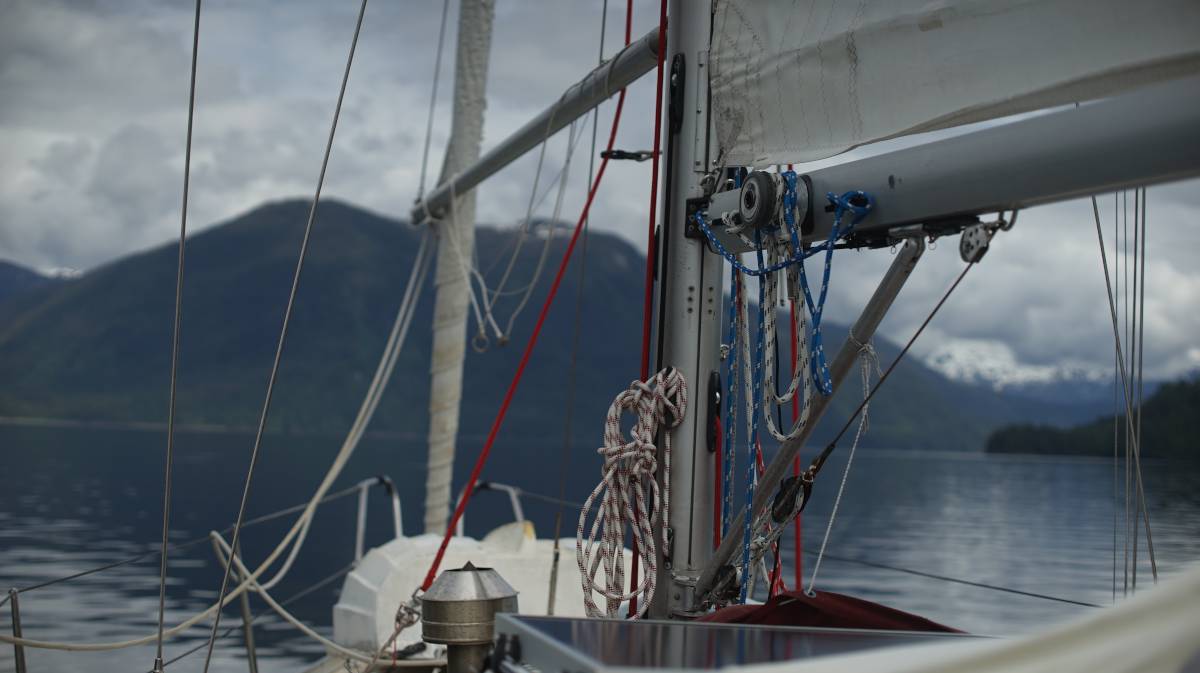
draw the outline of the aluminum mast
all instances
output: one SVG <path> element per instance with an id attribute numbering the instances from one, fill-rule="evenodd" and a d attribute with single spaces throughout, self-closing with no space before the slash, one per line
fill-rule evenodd
<path id="1" fill-rule="evenodd" d="M 673 432 L 672 441 L 670 506 L 666 519 L 672 544 L 659 564 L 659 589 L 648 612 L 651 618 L 665 618 L 692 606 L 694 584 L 712 552 L 711 514 L 713 506 L 714 455 L 707 445 L 708 398 L 706 392 L 709 376 L 719 368 L 723 259 L 707 253 L 702 239 L 687 237 L 687 200 L 703 196 L 701 181 L 709 167 L 709 140 L 707 55 L 711 18 L 710 3 L 670 0 L 666 66 L 668 74 L 664 131 L 666 177 L 663 218 L 659 239 L 659 368 L 670 366 L 679 370 L 687 382 L 690 398 L 685 419 Z"/>

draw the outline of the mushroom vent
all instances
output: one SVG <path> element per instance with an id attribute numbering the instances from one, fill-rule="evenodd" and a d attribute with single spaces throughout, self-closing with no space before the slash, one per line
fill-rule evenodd
<path id="1" fill-rule="evenodd" d="M 494 629 L 494 615 L 498 612 L 516 612 L 518 608 L 517 593 L 494 569 L 477 567 L 469 562 L 461 568 L 447 570 L 440 575 L 422 598 L 422 636 L 427 642 L 452 645 L 485 644 L 492 642 Z"/>

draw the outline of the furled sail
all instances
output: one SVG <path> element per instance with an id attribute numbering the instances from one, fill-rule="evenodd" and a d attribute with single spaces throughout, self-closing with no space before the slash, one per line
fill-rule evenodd
<path id="1" fill-rule="evenodd" d="M 711 50 L 712 115 L 723 162 L 733 165 L 761 165 L 809 161 L 828 157 L 869 142 L 1111 95 L 1151 83 L 1200 73 L 1200 3 L 1195 0 L 892 0 L 722 0 L 716 5 Z"/>

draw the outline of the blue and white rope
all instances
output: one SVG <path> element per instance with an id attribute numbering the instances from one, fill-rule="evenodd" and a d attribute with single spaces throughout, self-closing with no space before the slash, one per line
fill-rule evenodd
<path id="1" fill-rule="evenodd" d="M 733 486 L 735 463 L 735 450 L 738 396 L 737 389 L 739 357 L 737 351 L 739 337 L 737 327 L 739 322 L 737 313 L 739 280 L 737 269 L 731 269 L 731 291 L 734 295 L 729 305 L 728 342 L 729 348 L 726 358 L 726 413 L 725 442 L 723 448 L 723 459 L 721 533 L 722 537 L 728 535 L 732 510 Z"/>
<path id="2" fill-rule="evenodd" d="M 833 387 L 821 336 L 821 322 L 830 280 L 832 255 L 837 241 L 848 234 L 873 208 L 873 198 L 863 191 L 850 191 L 839 195 L 828 193 L 827 198 L 833 207 L 834 221 L 827 239 L 819 245 L 804 250 L 795 218 L 797 176 L 792 170 L 782 174 L 785 185 L 783 196 L 783 217 L 790 245 L 790 254 L 780 254 L 783 241 L 773 241 L 770 265 L 764 258 L 763 231 L 755 229 L 756 268 L 745 266 L 737 255 L 730 253 L 717 238 L 700 212 L 694 216 L 697 224 L 715 250 L 731 263 L 732 289 L 736 297 L 730 303 L 726 373 L 726 419 L 721 518 L 722 535 L 728 535 L 732 510 L 732 484 L 735 472 L 737 408 L 739 403 L 750 402 L 747 420 L 746 511 L 751 512 L 757 481 L 756 451 L 758 446 L 759 417 L 763 408 L 765 340 L 768 329 L 774 331 L 774 320 L 767 317 L 775 307 L 767 302 L 767 285 L 771 274 L 795 265 L 799 283 L 812 323 L 810 355 L 807 359 L 813 384 L 822 394 L 831 395 Z M 754 358 L 749 364 L 748 331 L 739 330 L 739 325 L 745 328 L 746 318 L 745 307 L 738 308 L 739 300 L 744 301 L 743 275 L 758 278 L 759 321 Z M 740 603 L 748 599 L 754 517 L 747 515 L 743 531 L 742 570 Z M 804 259 L 823 251 L 825 256 L 820 289 L 815 300 L 803 263 Z M 739 379 L 749 388 L 748 400 L 741 401 L 737 392 Z"/>
<path id="3" fill-rule="evenodd" d="M 826 252 L 818 301 L 814 303 L 803 264 L 799 264 L 800 284 L 812 320 L 811 351 L 810 366 L 814 382 L 821 393 L 828 396 L 834 392 L 823 343 L 821 324 L 831 273 L 831 263 L 835 240 L 848 233 L 873 209 L 873 198 L 865 192 L 854 190 L 838 196 L 831 192 L 826 195 L 834 210 L 834 222 L 824 247 Z M 794 173 L 790 179 L 784 177 L 790 187 L 785 191 L 785 205 L 790 192 L 794 204 L 795 178 Z M 842 231 L 842 223 L 847 212 L 852 214 L 850 224 Z M 794 208 L 785 208 L 785 221 L 794 218 Z M 789 228 L 795 228 L 789 221 Z"/>
<path id="4" fill-rule="evenodd" d="M 746 498 L 745 511 L 749 513 L 753 511 L 753 503 L 757 482 L 756 449 L 758 445 L 758 420 L 761 412 L 762 394 L 762 376 L 765 324 L 765 315 L 768 310 L 775 310 L 773 306 L 767 307 L 765 300 L 765 284 L 759 281 L 758 288 L 759 310 L 759 325 L 752 371 L 753 380 L 752 389 L 752 418 L 748 435 L 746 478 Z M 743 574 L 741 585 L 740 602 L 744 604 L 748 597 L 749 587 L 751 545 L 753 534 L 754 517 L 749 515 L 744 517 L 742 566 Z M 760 268 L 764 267 L 763 250 L 760 230 L 755 230 L 756 256 Z"/>

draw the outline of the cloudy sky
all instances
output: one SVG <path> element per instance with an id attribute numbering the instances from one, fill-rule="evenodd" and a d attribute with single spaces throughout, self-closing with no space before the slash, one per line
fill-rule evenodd
<path id="1" fill-rule="evenodd" d="M 177 235 L 193 7 L 185 0 L 18 0 L 0 4 L 0 257 L 39 269 L 90 269 L 136 250 L 164 243 Z M 354 0 L 316 0 L 272 3 L 208 0 L 202 17 L 190 221 L 194 232 L 271 199 L 311 195 L 358 5 Z M 1078 200 L 1024 212 L 1016 229 L 998 237 L 984 264 L 971 275 L 919 345 L 925 358 L 948 353 L 985 362 L 1016 378 L 1043 377 L 1062 367 L 1112 372 L 1112 339 L 1090 203 Z M 324 193 L 402 218 L 415 197 L 442 1 L 373 0 L 369 5 Z M 499 0 L 494 32 L 484 149 L 520 126 L 594 65 L 599 52 L 600 2 Z M 1176 376 L 1200 367 L 1200 221 L 1200 186 L 1194 181 L 1150 189 L 1145 361 L 1148 377 Z M 594 224 L 644 245 L 649 169 L 647 164 L 614 163 L 595 207 Z M 946 241 L 928 256 L 882 330 L 897 341 L 907 338 L 961 266 L 955 241 Z M 884 251 L 839 254 L 829 301 L 831 319 L 851 320 L 891 257 Z M 532 153 L 480 189 L 479 221 L 511 226 L 524 212 L 537 153 Z M 631 149 L 651 146 L 653 83 L 648 77 L 631 88 L 618 146 Z M 436 175 L 448 130 L 449 77 L 441 89 L 429 172 Z M 565 201 L 566 220 L 581 207 L 586 168 L 577 160 Z M 654 27 L 657 3 L 636 2 L 634 38 Z M 617 8 L 609 14 L 606 54 L 619 47 L 623 18 Z M 564 156 L 565 138 L 559 135 L 546 157 L 553 175 Z M 452 2 L 444 78 L 452 73 L 455 10 Z M 1101 198 L 1110 246 L 1114 212 L 1112 194 Z M 607 130 L 611 104 L 601 114 L 600 127 Z"/>

